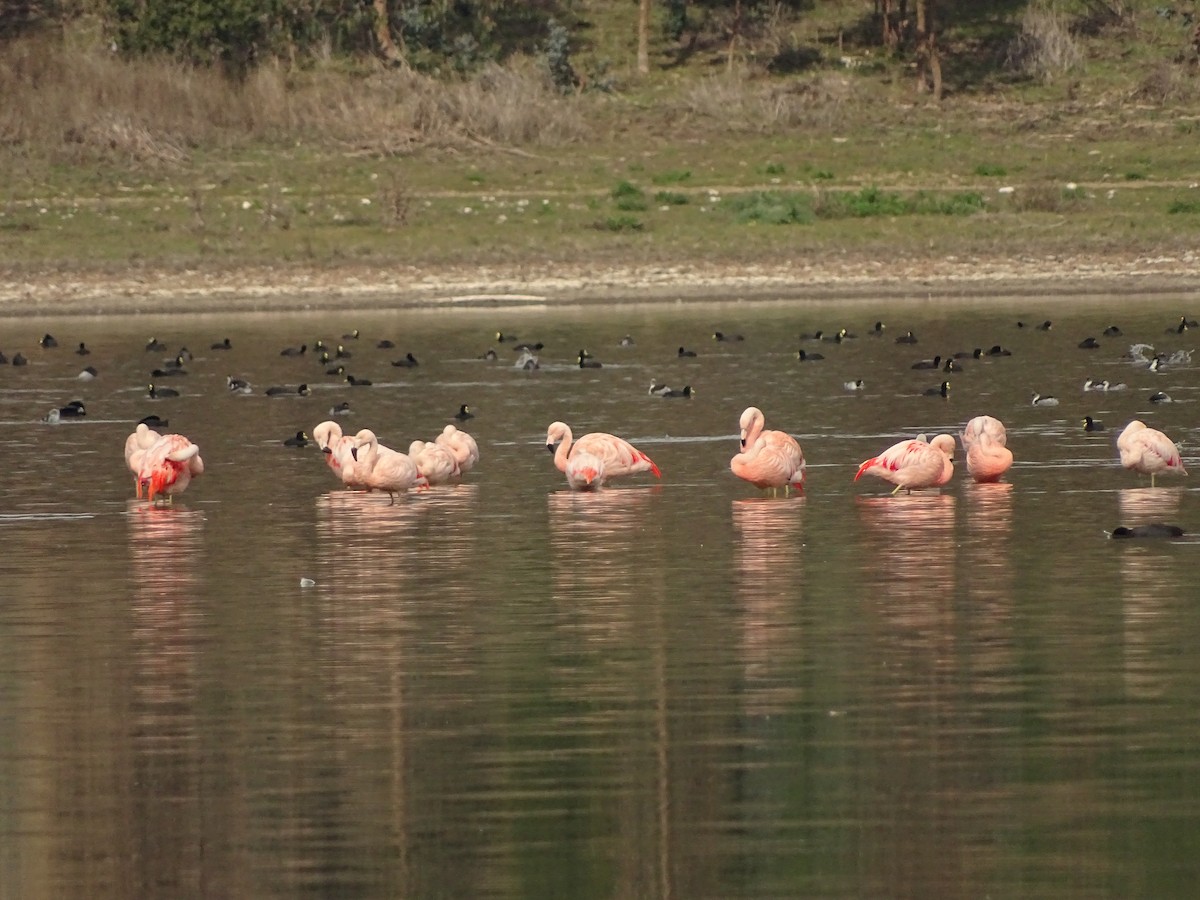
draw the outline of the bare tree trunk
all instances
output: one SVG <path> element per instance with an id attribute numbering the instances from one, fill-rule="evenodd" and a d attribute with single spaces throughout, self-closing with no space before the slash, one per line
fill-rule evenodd
<path id="1" fill-rule="evenodd" d="M 639 8 L 637 32 L 637 70 L 639 75 L 646 76 L 650 73 L 649 52 L 649 37 L 650 15 L 652 0 L 639 0 Z"/>
<path id="2" fill-rule="evenodd" d="M 889 49 L 893 50 L 899 45 L 901 37 L 899 28 L 893 17 L 893 6 L 894 0 L 876 0 L 876 11 L 881 17 L 883 45 Z"/>
<path id="3" fill-rule="evenodd" d="M 940 61 L 936 44 L 936 35 L 934 24 L 935 0 L 916 0 L 916 23 L 917 93 L 932 91 L 934 101 L 940 102 L 943 88 Z"/>
<path id="4" fill-rule="evenodd" d="M 730 37 L 727 52 L 727 71 L 732 72 L 734 65 L 735 50 L 738 38 L 740 36 L 742 25 L 742 7 L 741 0 L 735 0 L 733 18 L 730 29 Z"/>
<path id="5" fill-rule="evenodd" d="M 406 66 L 406 60 L 393 39 L 390 26 L 390 18 L 387 0 L 373 0 L 373 5 L 375 17 L 375 33 L 381 55 L 388 64 Z"/>

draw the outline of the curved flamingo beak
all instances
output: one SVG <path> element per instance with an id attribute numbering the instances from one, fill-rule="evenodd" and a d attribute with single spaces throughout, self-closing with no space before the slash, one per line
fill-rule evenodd
<path id="1" fill-rule="evenodd" d="M 358 447 L 351 447 L 351 455 L 355 462 L 359 461 L 358 460 Z"/>
<path id="2" fill-rule="evenodd" d="M 546 449 L 553 454 L 556 450 L 556 445 L 552 443 L 546 443 Z"/>

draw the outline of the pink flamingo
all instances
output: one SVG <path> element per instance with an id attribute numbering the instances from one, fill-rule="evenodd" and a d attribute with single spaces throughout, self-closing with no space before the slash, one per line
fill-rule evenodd
<path id="1" fill-rule="evenodd" d="M 571 430 L 564 422 L 553 422 L 548 429 L 546 439 L 547 449 L 554 453 L 555 466 L 561 472 L 566 472 L 569 459 L 573 452 L 588 452 L 604 462 L 603 482 L 613 478 L 649 471 L 661 478 L 660 470 L 650 458 L 625 440 L 610 434 L 598 432 L 586 434 L 574 442 Z"/>
<path id="2" fill-rule="evenodd" d="M 864 461 L 860 466 L 854 480 L 858 480 L 863 474 L 873 475 L 895 484 L 894 494 L 904 489 L 910 492 L 914 489 L 938 486 L 948 483 L 953 473 L 952 456 L 955 444 L 953 437 L 947 434 L 939 434 L 930 442 L 918 439 L 902 441 L 886 449 L 882 454 Z"/>
<path id="3" fill-rule="evenodd" d="M 480 456 L 477 443 L 471 435 L 459 429 L 454 424 L 448 424 L 434 442 L 449 449 L 454 455 L 462 473 L 465 474 L 478 463 Z"/>
<path id="4" fill-rule="evenodd" d="M 1012 466 L 1013 456 L 1006 446 L 1006 429 L 998 419 L 987 415 L 971 418 L 961 435 L 962 444 L 966 453 L 967 472 L 979 483 L 996 482 Z"/>
<path id="5" fill-rule="evenodd" d="M 1160 431 L 1149 428 L 1139 420 L 1133 420 L 1125 428 L 1118 439 L 1117 444 L 1122 465 L 1127 469 L 1132 469 L 1151 476 L 1151 486 L 1154 486 L 1155 475 L 1163 472 L 1181 475 L 1187 475 L 1176 445 Z"/>
<path id="6" fill-rule="evenodd" d="M 137 476 L 140 482 L 147 485 L 147 497 L 151 503 L 161 494 L 170 499 L 186 490 L 192 478 L 201 475 L 204 469 L 198 446 L 182 435 L 176 434 L 163 435 L 143 454 L 141 467 Z"/>
<path id="7" fill-rule="evenodd" d="M 742 451 L 730 460 L 731 472 L 761 489 L 787 487 L 803 490 L 805 478 L 806 464 L 802 451 L 797 441 L 790 435 L 782 431 L 765 430 L 765 417 L 757 407 L 749 407 L 742 414 L 739 421 L 741 446 Z"/>
<path id="8" fill-rule="evenodd" d="M 370 429 L 362 429 L 354 437 L 351 455 L 356 463 L 361 484 L 371 490 L 379 490 L 387 492 L 393 504 L 396 493 L 405 493 L 414 485 L 423 484 L 424 480 L 416 465 L 410 457 L 379 444 L 376 435 Z"/>
<path id="9" fill-rule="evenodd" d="M 592 491 L 597 490 L 603 485 L 605 478 L 605 463 L 603 459 L 591 452 L 576 450 L 568 460 L 565 474 L 569 488 L 579 491 Z"/>
<path id="10" fill-rule="evenodd" d="M 359 487 L 363 485 L 358 476 L 358 468 L 351 454 L 354 438 L 344 434 L 340 425 L 333 421 L 324 421 L 312 430 L 313 437 L 322 451 L 329 467 L 346 487 Z"/>
<path id="11" fill-rule="evenodd" d="M 414 441 L 410 444 L 408 455 L 430 486 L 458 480 L 462 475 L 455 456 L 449 449 L 434 442 Z"/>
<path id="12" fill-rule="evenodd" d="M 150 449 L 161 437 L 160 433 L 150 428 L 144 423 L 139 423 L 135 431 L 129 435 L 126 441 L 124 451 L 126 464 L 134 476 L 136 495 L 138 499 L 142 499 L 142 482 L 139 477 L 146 451 Z"/>

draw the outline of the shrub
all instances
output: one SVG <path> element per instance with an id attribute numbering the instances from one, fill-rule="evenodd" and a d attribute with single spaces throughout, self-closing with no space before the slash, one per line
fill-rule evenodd
<path id="1" fill-rule="evenodd" d="M 1044 5 L 1036 3 L 1027 8 L 1022 18 L 1020 33 L 1009 49 L 1008 64 L 1024 75 L 1049 83 L 1059 76 L 1080 66 L 1084 56 L 1078 42 L 1071 32 L 1063 15 Z"/>
<path id="2" fill-rule="evenodd" d="M 810 224 L 815 218 L 810 200 L 807 196 L 793 192 L 767 191 L 760 191 L 735 196 L 722 201 L 721 206 L 729 210 L 738 222 L 753 222 L 773 225 L 796 224 Z"/>

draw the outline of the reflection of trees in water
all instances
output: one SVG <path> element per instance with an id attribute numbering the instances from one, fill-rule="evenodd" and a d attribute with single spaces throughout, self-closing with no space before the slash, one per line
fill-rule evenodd
<path id="1" fill-rule="evenodd" d="M 662 532 L 647 521 L 654 490 L 615 488 L 592 493 L 561 491 L 548 495 L 554 614 L 554 679 L 550 692 L 559 715 L 544 727 L 554 729 L 547 737 L 580 772 L 555 788 L 572 792 L 585 783 L 610 782 L 620 787 L 614 794 L 620 842 L 614 850 L 615 896 L 670 896 L 679 873 L 672 867 L 673 823 L 679 814 L 672 767 L 672 738 L 668 716 L 670 689 L 667 678 L 664 569 Z M 586 796 L 565 796 L 559 802 L 584 808 L 594 802 Z M 610 758 L 595 757 L 596 747 L 614 747 Z"/>
<path id="2" fill-rule="evenodd" d="M 1169 691 L 1168 673 L 1173 667 L 1169 661 L 1177 650 L 1178 600 L 1190 594 L 1190 584 L 1181 581 L 1178 549 L 1169 541 L 1113 541 L 1113 550 L 1118 556 L 1122 586 L 1124 683 L 1127 696 L 1140 701 L 1159 699 Z M 1157 522 L 1176 524 L 1184 488 L 1125 488 L 1117 492 L 1121 524 L 1129 527 Z"/>
<path id="3" fill-rule="evenodd" d="M 798 619 L 803 579 L 802 556 L 803 542 L 802 529 L 803 497 L 787 500 L 741 499 L 732 503 L 732 516 L 736 539 L 737 594 L 740 617 L 740 651 L 746 678 L 745 711 L 750 715 L 769 715 L 789 711 L 800 698 L 800 689 L 795 680 L 802 643 Z"/>
<path id="4" fill-rule="evenodd" d="M 131 604 L 131 770 L 129 819 L 132 831 L 129 855 L 135 895 L 194 896 L 214 865 L 213 855 L 203 854 L 207 825 L 202 801 L 204 796 L 205 742 L 198 726 L 198 668 L 204 622 L 203 611 L 196 606 L 202 561 L 204 514 L 180 508 L 161 508 L 131 501 L 128 509 L 129 545 L 135 586 Z"/>

